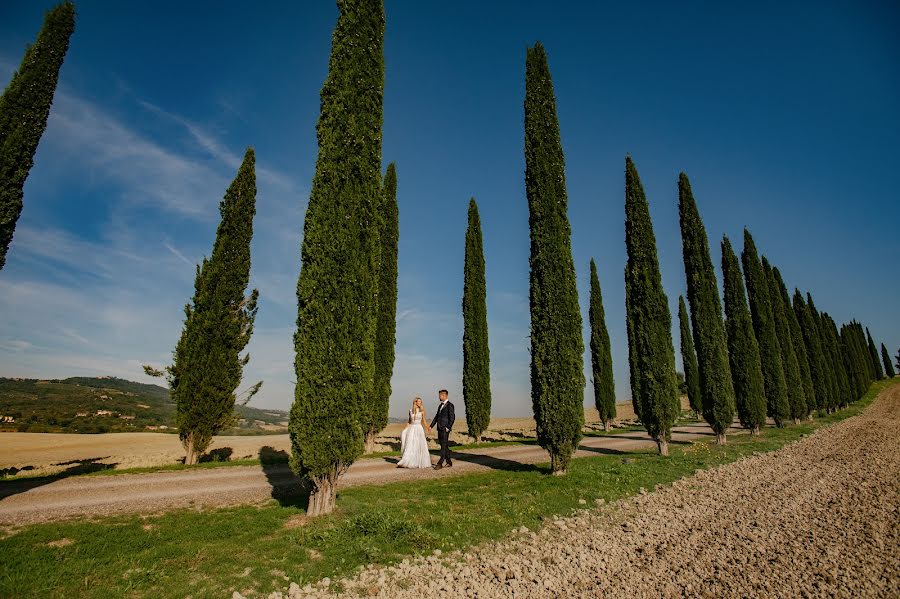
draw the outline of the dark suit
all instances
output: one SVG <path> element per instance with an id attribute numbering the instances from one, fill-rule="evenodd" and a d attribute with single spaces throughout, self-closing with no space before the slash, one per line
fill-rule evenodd
<path id="1" fill-rule="evenodd" d="M 430 425 L 433 429 L 437 424 L 438 438 L 440 445 L 440 457 L 438 465 L 442 465 L 445 461 L 449 464 L 453 463 L 449 455 L 449 435 L 455 420 L 455 410 L 453 404 L 448 400 L 443 406 L 439 405 L 438 410 Z"/>

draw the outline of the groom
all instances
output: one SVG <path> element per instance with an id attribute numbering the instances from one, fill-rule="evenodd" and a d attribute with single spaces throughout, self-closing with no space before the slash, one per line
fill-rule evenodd
<path id="1" fill-rule="evenodd" d="M 432 429 L 437 424 L 438 438 L 440 445 L 440 458 L 434 469 L 443 469 L 445 460 L 447 467 L 452 467 L 452 461 L 449 455 L 449 435 L 455 420 L 455 412 L 454 405 L 448 401 L 448 392 L 445 388 L 439 391 L 439 397 L 440 403 L 431 425 Z"/>

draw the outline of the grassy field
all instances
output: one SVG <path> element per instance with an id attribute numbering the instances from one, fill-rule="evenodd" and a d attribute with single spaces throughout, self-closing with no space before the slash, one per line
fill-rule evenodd
<path id="1" fill-rule="evenodd" d="M 675 444 L 668 459 L 651 452 L 634 452 L 626 456 L 600 456 L 574 460 L 567 477 L 548 477 L 546 465 L 520 467 L 409 484 L 349 488 L 339 494 L 337 514 L 309 522 L 304 521 L 302 503 L 223 509 L 210 512 L 180 511 L 157 516 L 116 518 L 37 525 L 16 531 L 0 541 L 0 596 L 103 597 L 226 597 L 235 589 L 249 595 L 285 589 L 289 580 L 301 584 L 348 574 L 363 564 L 392 562 L 436 549 L 451 550 L 502 537 L 516 526 L 538 529 L 546 518 L 574 511 L 600 497 L 609 502 L 692 474 L 695 470 L 717 466 L 756 452 L 772 451 L 820 427 L 859 413 L 886 386 L 900 380 L 875 383 L 864 398 L 846 410 L 803 424 L 782 429 L 766 428 L 761 436 L 733 435 L 725 447 L 706 442 Z"/>

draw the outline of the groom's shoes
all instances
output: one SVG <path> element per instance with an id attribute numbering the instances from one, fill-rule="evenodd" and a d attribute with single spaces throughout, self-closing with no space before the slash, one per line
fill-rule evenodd
<path id="1" fill-rule="evenodd" d="M 440 462 L 437 463 L 437 464 L 433 466 L 433 469 L 438 470 L 442 469 L 443 468 L 443 464 Z"/>
<path id="2" fill-rule="evenodd" d="M 452 467 L 453 465 L 452 461 L 450 460 L 448 460 L 446 464 L 447 467 Z"/>

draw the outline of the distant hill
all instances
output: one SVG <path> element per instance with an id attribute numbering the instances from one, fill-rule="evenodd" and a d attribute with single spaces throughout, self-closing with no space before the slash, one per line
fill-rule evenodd
<path id="1" fill-rule="evenodd" d="M 175 405 L 170 398 L 168 389 L 157 385 L 140 383 L 112 377 L 75 377 L 59 380 L 0 378 L 0 430 L 27 432 L 59 432 L 86 433 L 155 431 L 174 432 Z M 248 406 L 237 406 L 236 411 L 239 418 L 235 427 L 221 434 L 261 434 L 286 432 L 288 413 L 280 410 L 261 409 Z"/>

